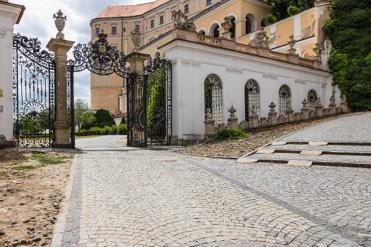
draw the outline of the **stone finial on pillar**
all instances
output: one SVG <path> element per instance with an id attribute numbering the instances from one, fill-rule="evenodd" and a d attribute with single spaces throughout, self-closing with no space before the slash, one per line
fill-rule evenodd
<path id="1" fill-rule="evenodd" d="M 237 119 L 235 112 L 236 114 L 236 110 L 233 105 L 232 105 L 230 109 L 227 111 L 230 113 L 230 117 L 228 119 L 228 128 L 238 128 L 238 117 Z"/>
<path id="2" fill-rule="evenodd" d="M 56 36 L 57 39 L 64 39 L 64 34 L 63 32 L 67 18 L 68 17 L 64 16 L 62 11 L 60 10 L 55 14 L 54 13 L 53 17 L 55 20 L 55 25 L 58 31 L 57 35 Z"/>
<path id="3" fill-rule="evenodd" d="M 343 114 L 344 113 L 348 113 L 349 111 L 349 109 L 347 101 L 347 97 L 344 95 L 341 96 L 341 101 L 340 106 Z"/>
<path id="4" fill-rule="evenodd" d="M 320 97 L 318 97 L 315 103 L 315 114 L 317 118 L 319 118 L 323 116 L 323 108 Z"/>
<path id="5" fill-rule="evenodd" d="M 134 46 L 134 52 L 137 52 L 141 44 L 141 37 L 142 35 L 140 31 L 136 28 L 131 32 L 131 39 Z"/>
<path id="6" fill-rule="evenodd" d="M 64 39 L 64 34 L 62 33 L 65 23 L 66 18 L 61 11 L 57 11 L 59 12 L 55 16 L 56 22 L 56 26 L 58 30 L 57 38 L 52 38 L 48 43 L 47 47 L 50 51 L 54 52 L 54 58 L 56 69 L 56 79 L 55 84 L 56 90 L 55 105 L 56 109 L 55 114 L 55 127 L 54 125 L 55 133 L 54 131 L 55 138 L 54 143 L 54 147 L 62 147 L 60 148 L 68 147 L 72 147 L 72 141 L 70 135 L 70 130 L 71 126 L 68 118 L 67 101 L 67 53 L 72 47 L 74 43 L 73 41 L 69 41 Z"/>
<path id="7" fill-rule="evenodd" d="M 205 136 L 212 136 L 216 134 L 215 121 L 212 116 L 212 114 L 210 109 L 209 107 L 206 111 L 205 118 L 205 122 L 204 120 L 205 126 Z"/>
<path id="8" fill-rule="evenodd" d="M 296 40 L 295 40 L 293 35 L 290 35 L 289 38 L 289 43 L 288 41 L 289 49 L 288 51 L 290 55 L 292 55 L 297 56 L 296 51 L 296 49 L 294 47 L 296 43 Z"/>
<path id="9" fill-rule="evenodd" d="M 329 110 L 329 114 L 331 115 L 335 115 L 336 113 L 336 103 L 335 98 L 336 97 L 332 96 L 330 98 Z"/>
<path id="10" fill-rule="evenodd" d="M 277 123 L 277 114 L 276 109 L 275 111 L 276 105 L 273 103 L 275 102 L 271 102 L 269 106 L 270 110 L 269 115 L 268 113 L 268 118 L 270 125 L 276 125 Z"/>
<path id="11" fill-rule="evenodd" d="M 222 36 L 222 37 L 226 39 L 231 39 L 231 34 L 230 29 L 231 29 L 233 25 L 230 17 L 226 17 L 225 16 L 223 24 L 222 22 L 221 25 L 223 29 Z"/>
<path id="12" fill-rule="evenodd" d="M 302 103 L 301 116 L 302 114 L 302 120 L 307 120 L 311 117 L 310 116 L 309 114 L 310 110 L 308 106 L 309 103 L 305 97 L 304 100 L 300 103 Z"/>

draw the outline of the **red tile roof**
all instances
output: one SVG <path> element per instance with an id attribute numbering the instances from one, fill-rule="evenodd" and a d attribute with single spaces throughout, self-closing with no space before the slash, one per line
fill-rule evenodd
<path id="1" fill-rule="evenodd" d="M 130 5 L 110 5 L 105 8 L 98 16 L 97 18 L 119 17 L 127 17 L 138 16 L 143 14 L 155 8 L 168 2 L 172 0 L 157 0 L 152 2 L 142 4 Z"/>

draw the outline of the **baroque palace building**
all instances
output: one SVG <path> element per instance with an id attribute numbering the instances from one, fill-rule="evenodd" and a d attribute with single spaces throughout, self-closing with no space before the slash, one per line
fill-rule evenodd
<path id="1" fill-rule="evenodd" d="M 230 33 L 232 40 L 237 43 L 256 46 L 256 35 L 258 31 L 264 29 L 270 50 L 288 54 L 291 42 L 295 42 L 296 53 L 301 57 L 314 59 L 316 44 L 320 44 L 323 51 L 325 38 L 322 29 L 328 18 L 329 6 L 329 0 L 317 0 L 315 7 L 270 25 L 267 24 L 265 17 L 272 12 L 271 6 L 262 0 L 158 0 L 150 3 L 131 5 L 118 5 L 108 6 L 90 23 L 92 40 L 96 39 L 97 35 L 102 31 L 108 35 L 108 41 L 119 50 L 127 54 L 131 53 L 137 47 L 136 51 L 153 55 L 157 52 L 159 48 L 171 40 L 171 31 L 174 27 L 173 13 L 179 9 L 195 24 L 197 32 L 202 33 L 208 36 L 221 37 L 223 32 L 222 24 L 227 16 L 232 23 Z M 91 74 L 91 99 L 92 109 L 106 109 L 113 113 L 126 113 L 126 90 L 124 82 L 117 75 L 101 76 Z M 132 35 L 140 33 L 140 39 L 133 42 Z"/>

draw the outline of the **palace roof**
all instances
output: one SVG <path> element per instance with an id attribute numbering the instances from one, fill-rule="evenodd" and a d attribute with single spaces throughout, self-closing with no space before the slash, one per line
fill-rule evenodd
<path id="1" fill-rule="evenodd" d="M 97 18 L 118 17 L 130 17 L 142 15 L 147 12 L 164 4 L 172 0 L 157 0 L 155 1 L 141 4 L 129 5 L 110 5 L 105 8 L 98 16 Z"/>

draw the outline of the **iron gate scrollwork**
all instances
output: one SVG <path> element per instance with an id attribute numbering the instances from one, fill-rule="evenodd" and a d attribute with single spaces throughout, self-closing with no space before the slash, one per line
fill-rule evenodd
<path id="1" fill-rule="evenodd" d="M 46 51 L 41 49 L 41 43 L 38 39 L 30 38 L 18 34 L 13 37 L 13 83 L 14 135 L 17 140 L 20 147 L 32 148 L 35 147 L 49 147 L 53 146 L 54 136 L 55 97 L 55 65 L 53 55 Z"/>

